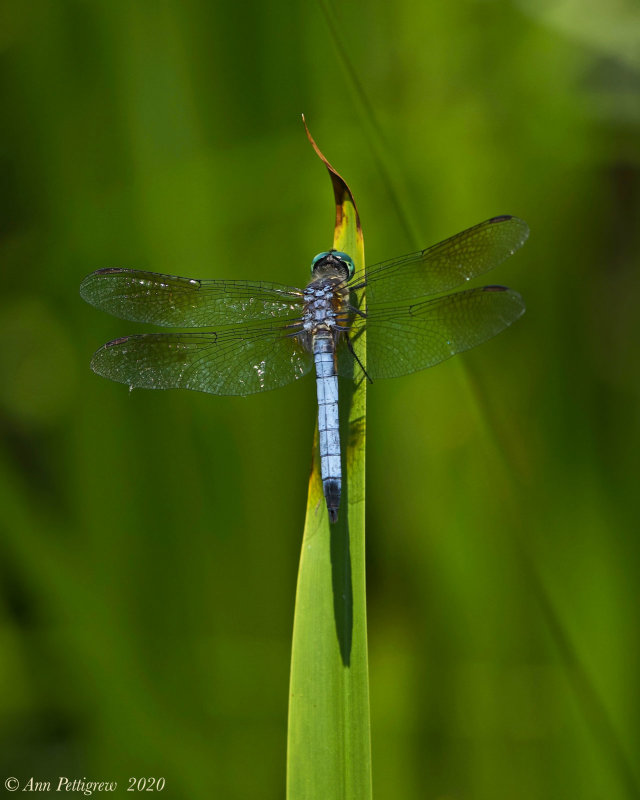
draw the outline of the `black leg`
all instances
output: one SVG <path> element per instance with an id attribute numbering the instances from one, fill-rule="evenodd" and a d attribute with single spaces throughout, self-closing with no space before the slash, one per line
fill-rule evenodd
<path id="1" fill-rule="evenodd" d="M 372 380 L 366 371 L 362 363 L 355 352 L 353 348 L 349 334 L 345 332 L 345 336 L 348 347 L 355 360 L 356 360 L 370 384 L 374 382 Z"/>

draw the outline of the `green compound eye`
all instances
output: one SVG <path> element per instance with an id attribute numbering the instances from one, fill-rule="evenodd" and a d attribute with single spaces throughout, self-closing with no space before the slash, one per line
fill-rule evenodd
<path id="1" fill-rule="evenodd" d="M 355 272 L 355 266 L 351 257 L 347 254 L 341 251 L 332 250 L 319 253 L 319 254 L 314 257 L 311 263 L 311 271 L 314 275 L 317 266 L 319 266 L 321 262 L 326 260 L 328 265 L 338 262 L 346 269 L 349 281 L 353 276 Z"/>
<path id="2" fill-rule="evenodd" d="M 327 257 L 332 253 L 330 251 L 326 251 L 318 254 L 314 257 L 311 263 L 311 273 L 313 273 L 318 262 Z"/>
<path id="3" fill-rule="evenodd" d="M 355 266 L 353 261 L 351 257 L 346 253 L 339 251 L 333 251 L 333 255 L 338 258 L 343 262 L 347 269 L 348 273 L 348 278 L 351 279 L 355 272 Z"/>

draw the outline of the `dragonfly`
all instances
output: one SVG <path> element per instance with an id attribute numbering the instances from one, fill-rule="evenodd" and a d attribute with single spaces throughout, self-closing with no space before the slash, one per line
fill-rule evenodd
<path id="1" fill-rule="evenodd" d="M 338 376 L 371 381 L 401 376 L 428 368 L 493 337 L 518 319 L 526 309 L 519 293 L 503 286 L 491 285 L 446 293 L 497 266 L 524 244 L 530 232 L 526 223 L 517 217 L 501 214 L 426 249 L 357 270 L 350 255 L 333 249 L 316 255 L 311 262 L 311 280 L 304 289 L 262 281 L 193 279 L 125 268 L 102 268 L 87 276 L 80 286 L 81 297 L 94 306 L 124 320 L 199 331 L 132 334 L 109 341 L 96 351 L 90 364 L 95 373 L 133 388 L 194 390 L 219 395 L 247 395 L 283 387 L 307 375 L 315 365 L 320 459 L 323 490 L 330 521 L 337 522 L 342 483 L 338 404 Z M 366 330 L 366 365 L 358 358 L 354 344 Z"/>

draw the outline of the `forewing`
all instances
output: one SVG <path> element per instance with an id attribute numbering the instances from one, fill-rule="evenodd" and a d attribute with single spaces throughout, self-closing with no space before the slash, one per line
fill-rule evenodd
<path id="1" fill-rule="evenodd" d="M 367 345 L 367 372 L 372 380 L 401 376 L 430 367 L 491 338 L 510 325 L 524 313 L 525 306 L 518 292 L 498 286 L 488 286 L 456 293 L 402 307 L 369 310 L 366 319 L 356 317 L 351 332 L 352 339 L 357 336 L 360 329 L 366 325 Z M 340 374 L 351 377 L 351 360 L 344 355 L 339 362 Z"/>
<path id="2" fill-rule="evenodd" d="M 305 375 L 312 366 L 312 356 L 293 338 L 287 336 L 288 331 L 265 325 L 220 332 L 149 334 L 127 336 L 107 343 L 94 354 L 90 367 L 99 375 L 127 385 L 131 388 L 164 389 L 181 388 L 221 395 L 247 395 L 284 386 Z"/>
<path id="3" fill-rule="evenodd" d="M 524 221 L 512 216 L 498 216 L 481 223 L 425 250 L 375 265 L 366 270 L 366 305 L 371 309 L 382 303 L 409 300 L 447 291 L 495 267 L 521 247 L 528 237 L 529 229 Z M 364 283 L 365 277 L 362 273 L 351 281 L 351 286 L 357 287 Z"/>
<path id="4" fill-rule="evenodd" d="M 128 269 L 108 268 L 96 271 L 85 278 L 79 290 L 83 299 L 100 309 L 126 320 L 151 323 L 162 326 L 187 327 L 222 326 L 257 320 L 266 320 L 294 315 L 301 316 L 303 299 L 301 292 L 294 288 L 272 283 L 228 280 L 199 280 Z"/>

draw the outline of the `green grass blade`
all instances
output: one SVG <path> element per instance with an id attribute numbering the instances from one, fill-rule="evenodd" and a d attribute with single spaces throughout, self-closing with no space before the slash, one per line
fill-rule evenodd
<path id="1" fill-rule="evenodd" d="M 320 481 L 317 426 L 297 590 L 291 667 L 288 743 L 287 796 L 289 800 L 334 800 L 340 798 L 371 798 L 371 767 L 365 587 L 365 437 L 366 381 L 356 375 L 355 383 L 341 382 L 340 418 L 345 470 L 342 500 L 338 522 L 330 527 Z M 329 171 L 336 201 L 336 220 L 333 247 L 351 255 L 358 270 L 364 265 L 364 244 L 355 202 L 346 184 L 325 158 L 309 134 L 311 143 Z M 363 336 L 356 342 L 356 352 L 362 363 L 366 365 L 366 344 Z"/>

